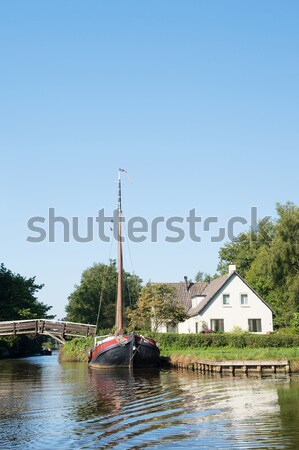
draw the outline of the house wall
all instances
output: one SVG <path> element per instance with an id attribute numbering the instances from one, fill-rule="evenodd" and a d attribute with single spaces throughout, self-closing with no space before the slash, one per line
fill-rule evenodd
<path id="1" fill-rule="evenodd" d="M 194 316 L 182 323 L 178 324 L 178 333 L 196 333 L 196 323 L 198 323 L 198 332 L 200 332 L 202 327 L 202 321 L 206 322 L 209 328 L 211 327 L 211 319 L 224 319 L 224 332 L 232 331 L 234 327 L 239 327 L 248 332 L 248 319 L 261 319 L 262 331 L 263 334 L 273 331 L 273 321 L 272 312 L 260 299 L 237 275 L 233 275 L 227 284 L 222 288 L 214 299 L 209 303 L 207 308 L 201 311 L 201 315 Z M 241 306 L 241 294 L 248 294 L 248 306 Z M 230 294 L 230 305 L 223 305 L 222 298 L 223 294 Z M 162 331 L 166 332 L 166 328 Z"/>
<path id="2" fill-rule="evenodd" d="M 224 331 L 230 331 L 236 326 L 248 331 L 248 319 L 261 319 L 262 329 L 261 333 L 267 333 L 273 330 L 273 323 L 272 312 L 248 286 L 235 274 L 230 280 L 228 284 L 223 287 L 215 298 L 210 304 L 209 307 L 202 311 L 201 319 L 208 323 L 209 328 L 211 325 L 211 319 L 224 319 Z M 248 294 L 248 306 L 242 306 L 241 304 L 241 294 Z M 223 294 L 230 294 L 230 305 L 223 305 L 222 298 Z"/>

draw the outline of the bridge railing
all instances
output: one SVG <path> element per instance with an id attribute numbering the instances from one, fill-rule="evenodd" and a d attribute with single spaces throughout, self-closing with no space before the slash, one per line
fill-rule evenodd
<path id="1" fill-rule="evenodd" d="M 96 336 L 96 326 L 91 324 L 85 324 L 63 321 L 59 321 L 43 319 L 32 319 L 30 320 L 24 320 L 0 322 L 0 336 L 23 334 L 52 334 L 64 337 L 68 336 L 71 337 Z"/>

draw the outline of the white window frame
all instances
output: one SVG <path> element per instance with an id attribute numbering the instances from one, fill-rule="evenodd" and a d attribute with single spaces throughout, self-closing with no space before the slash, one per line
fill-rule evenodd
<path id="1" fill-rule="evenodd" d="M 178 325 L 174 326 L 167 324 L 166 327 L 166 332 L 169 333 L 178 333 Z"/>
<path id="2" fill-rule="evenodd" d="M 260 318 L 249 318 L 248 321 L 248 328 L 249 332 L 254 333 L 262 333 L 262 319 Z M 250 330 L 250 321 L 259 321 L 260 325 L 260 330 L 256 331 Z"/>
<path id="3" fill-rule="evenodd" d="M 249 307 L 249 301 L 248 294 L 246 293 L 240 293 L 240 303 L 241 307 Z M 247 303 L 244 303 L 243 305 L 242 301 L 242 297 L 245 296 L 247 297 Z"/>
<path id="4" fill-rule="evenodd" d="M 215 318 L 211 319 L 210 320 L 210 326 L 211 330 L 216 331 L 224 332 L 224 319 L 218 319 L 220 318 L 214 319 Z M 213 321 L 217 321 L 219 322 L 221 321 L 223 325 L 223 330 L 214 330 L 213 327 Z"/>
<path id="5" fill-rule="evenodd" d="M 231 298 L 230 293 L 223 293 L 222 296 L 222 305 L 225 307 L 231 307 Z M 229 302 L 228 303 L 224 303 L 224 297 L 228 297 Z"/>

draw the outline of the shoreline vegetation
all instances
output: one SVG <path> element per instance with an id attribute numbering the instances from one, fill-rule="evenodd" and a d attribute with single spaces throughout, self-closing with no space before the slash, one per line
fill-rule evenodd
<path id="1" fill-rule="evenodd" d="M 178 366 L 187 367 L 202 360 L 210 361 L 212 362 L 246 360 L 250 361 L 255 360 L 271 360 L 275 361 L 286 360 L 290 361 L 290 368 L 291 372 L 299 372 L 299 334 L 284 335 L 277 333 L 266 335 L 255 335 L 248 333 L 226 333 L 194 334 L 152 333 L 150 337 L 156 340 L 160 346 L 161 356 L 163 360 L 168 360 L 171 366 Z M 75 338 L 66 343 L 61 349 L 59 357 L 61 362 L 87 362 L 87 349 L 93 346 L 93 338 Z"/>

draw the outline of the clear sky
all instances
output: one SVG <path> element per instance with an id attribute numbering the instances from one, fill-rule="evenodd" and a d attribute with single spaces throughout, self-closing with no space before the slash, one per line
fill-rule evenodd
<path id="1" fill-rule="evenodd" d="M 81 235 L 87 234 L 87 217 L 96 217 L 103 207 L 108 216 L 115 209 L 117 198 L 116 182 L 118 167 L 126 168 L 133 182 L 124 177 L 123 207 L 126 218 L 142 216 L 150 223 L 156 216 L 183 218 L 184 239 L 178 243 L 165 242 L 166 235 L 175 236 L 160 223 L 156 242 L 151 242 L 150 232 L 144 242 L 125 245 L 125 268 L 138 274 L 145 281 L 180 281 L 185 274 L 193 278 L 198 270 L 215 273 L 219 248 L 228 240 L 227 233 L 222 243 L 211 242 L 212 235 L 217 235 L 217 225 L 211 225 L 212 232 L 204 232 L 202 223 L 196 224 L 196 233 L 202 238 L 200 243 L 190 239 L 186 218 L 192 208 L 201 218 L 218 217 L 218 226 L 226 228 L 230 217 L 240 216 L 250 222 L 250 209 L 256 206 L 259 218 L 269 215 L 275 218 L 275 202 L 293 201 L 298 204 L 299 128 L 299 60 L 299 3 L 295 1 L 207 1 L 193 0 L 109 1 L 13 0 L 0 3 L 0 110 L 1 188 L 0 259 L 6 267 L 27 277 L 35 275 L 37 283 L 46 283 L 38 298 L 53 307 L 53 312 L 62 319 L 68 296 L 80 280 L 82 271 L 96 262 L 108 262 L 109 256 L 115 257 L 115 248 L 95 236 L 89 243 L 63 241 L 62 224 L 57 224 L 55 242 L 49 242 L 48 223 L 49 207 L 70 222 L 77 216 Z M 28 229 L 27 221 L 34 216 L 44 217 L 47 236 L 43 242 L 28 242 L 27 236 L 38 236 Z M 247 230 L 249 225 L 238 225 L 236 231 Z"/>

